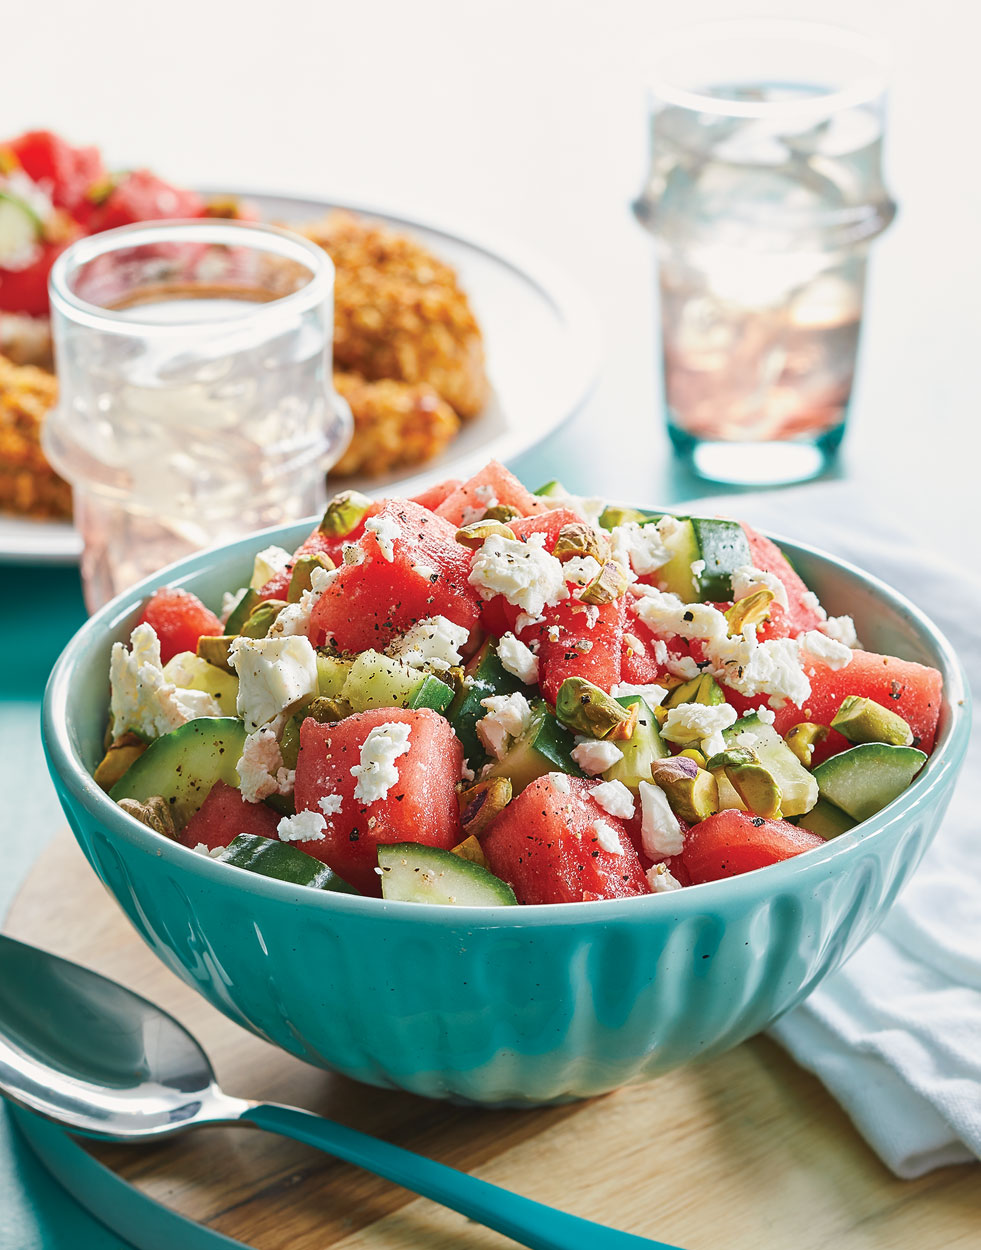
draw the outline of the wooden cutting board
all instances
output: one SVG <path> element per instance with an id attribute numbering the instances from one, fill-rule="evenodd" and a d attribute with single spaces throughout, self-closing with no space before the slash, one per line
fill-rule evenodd
<path id="1" fill-rule="evenodd" d="M 945 1168 L 915 1182 L 893 1178 L 855 1132 L 837 1104 L 773 1042 L 760 1037 L 714 1060 L 588 1102 L 535 1111 L 478 1111 L 367 1087 L 305 1065 L 232 1024 L 163 967 L 143 944 L 86 864 L 67 831 L 42 856 L 8 916 L 6 931 L 111 976 L 166 1007 L 203 1042 L 228 1093 L 303 1106 L 579 1215 L 694 1250 L 915 1250 L 978 1247 L 981 1242 L 981 1171 L 975 1166 Z M 514 1244 L 463 1218 L 306 1147 L 247 1129 L 204 1129 L 159 1146 L 137 1148 L 86 1143 L 96 1157 L 145 1194 L 220 1232 L 263 1250 L 487 1250 Z"/>

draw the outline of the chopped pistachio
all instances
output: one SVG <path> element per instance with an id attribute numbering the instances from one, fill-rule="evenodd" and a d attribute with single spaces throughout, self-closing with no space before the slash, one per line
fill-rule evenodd
<path id="1" fill-rule="evenodd" d="M 599 525 L 608 531 L 630 522 L 642 523 L 650 519 L 651 514 L 629 507 L 613 505 L 608 505 L 603 510 L 598 519 Z"/>
<path id="2" fill-rule="evenodd" d="M 162 796 L 151 796 L 143 802 L 128 798 L 119 799 L 118 806 L 149 828 L 170 838 L 176 838 L 176 828 L 170 806 Z"/>
<path id="3" fill-rule="evenodd" d="M 609 741 L 628 740 L 633 736 L 637 726 L 643 704 L 639 700 L 628 705 L 626 709 L 628 713 L 628 719 L 615 726 L 608 736 Z"/>
<path id="4" fill-rule="evenodd" d="M 839 732 L 850 741 L 858 744 L 876 742 L 897 746 L 911 746 L 914 741 L 914 735 L 908 723 L 896 713 L 867 698 L 853 695 L 845 698 L 831 723 L 831 727 Z"/>
<path id="5" fill-rule="evenodd" d="M 285 601 L 277 599 L 269 599 L 260 602 L 251 613 L 240 630 L 241 636 L 255 639 L 264 638 L 282 610 L 287 606 Z"/>
<path id="6" fill-rule="evenodd" d="M 828 736 L 828 730 L 826 726 L 808 722 L 801 722 L 790 729 L 784 738 L 786 744 L 797 758 L 805 767 L 810 768 L 812 763 L 814 747 Z"/>
<path id="7" fill-rule="evenodd" d="M 687 703 L 697 703 L 708 706 L 717 706 L 725 703 L 725 695 L 711 673 L 703 673 L 697 677 L 674 687 L 661 703 L 666 710 Z"/>
<path id="8" fill-rule="evenodd" d="M 521 518 L 522 514 L 519 509 L 507 504 L 495 504 L 487 509 L 480 521 L 498 521 L 504 523 Z"/>
<path id="9" fill-rule="evenodd" d="M 284 765 L 288 769 L 296 769 L 299 749 L 299 736 L 300 726 L 304 713 L 288 718 L 280 739 L 280 751 Z"/>
<path id="10" fill-rule="evenodd" d="M 653 781 L 663 790 L 675 815 L 689 823 L 697 823 L 718 811 L 718 786 L 715 778 L 710 772 L 700 768 L 694 760 L 682 755 L 654 761 L 651 769 Z"/>
<path id="11" fill-rule="evenodd" d="M 127 732 L 110 744 L 103 759 L 96 768 L 93 775 L 95 781 L 102 789 L 108 792 L 147 748 L 147 743 L 135 734 Z"/>
<path id="12" fill-rule="evenodd" d="M 504 776 L 496 776 L 480 782 L 461 793 L 459 797 L 462 828 L 469 838 L 478 838 L 511 800 L 513 791 L 511 779 Z"/>
<path id="13" fill-rule="evenodd" d="M 321 568 L 328 571 L 335 568 L 334 562 L 325 553 L 307 553 L 298 557 L 293 566 L 287 594 L 287 603 L 297 603 L 304 592 L 310 589 L 312 573 L 315 568 Z"/>
<path id="14" fill-rule="evenodd" d="M 560 562 L 575 557 L 591 556 L 602 564 L 609 556 L 609 545 L 592 527 L 583 522 L 576 522 L 562 526 L 552 553 Z"/>
<path id="15" fill-rule="evenodd" d="M 337 494 L 329 502 L 323 518 L 319 526 L 319 532 L 334 537 L 342 537 L 350 534 L 364 517 L 371 506 L 371 499 L 357 491 L 347 490 Z"/>
<path id="16" fill-rule="evenodd" d="M 481 520 L 459 528 L 455 536 L 457 542 L 467 547 L 474 549 L 481 547 L 486 539 L 492 536 L 497 536 L 511 540 L 516 540 L 516 536 L 513 530 L 501 521 L 493 520 Z"/>
<path id="17" fill-rule="evenodd" d="M 693 759 L 698 767 L 704 768 L 706 763 L 705 757 L 702 752 L 695 748 L 691 747 L 678 752 L 678 756 Z"/>
<path id="18" fill-rule="evenodd" d="M 711 757 L 705 766 L 713 774 L 723 773 L 748 810 L 765 818 L 776 819 L 781 817 L 782 793 L 776 780 L 752 749 L 741 747 L 732 747 Z"/>
<path id="19" fill-rule="evenodd" d="M 572 677 L 565 680 L 560 687 L 556 701 L 556 714 L 559 720 L 576 733 L 599 739 L 610 737 L 614 730 L 630 721 L 631 713 L 596 685 L 582 678 Z"/>
<path id="20" fill-rule="evenodd" d="M 229 662 L 229 650 L 237 635 L 228 634 L 216 636 L 201 636 L 197 643 L 196 654 L 207 662 L 229 673 L 235 672 Z"/>
<path id="21" fill-rule="evenodd" d="M 476 836 L 471 835 L 455 846 L 451 848 L 451 853 L 489 870 L 489 863 Z"/>
<path id="22" fill-rule="evenodd" d="M 304 710 L 303 714 L 304 718 L 311 717 L 321 723 L 335 723 L 353 714 L 353 708 L 345 700 L 324 696 L 316 696 Z"/>
<path id="23" fill-rule="evenodd" d="M 728 634 L 733 637 L 740 636 L 748 625 L 756 626 L 764 622 L 770 614 L 770 607 L 775 596 L 770 588 L 762 588 L 736 601 L 725 613 L 728 624 Z"/>
<path id="24" fill-rule="evenodd" d="M 599 605 L 611 603 L 625 594 L 628 583 L 627 574 L 620 563 L 614 560 L 607 560 L 602 566 L 600 572 L 579 594 L 580 600 L 588 604 Z"/>

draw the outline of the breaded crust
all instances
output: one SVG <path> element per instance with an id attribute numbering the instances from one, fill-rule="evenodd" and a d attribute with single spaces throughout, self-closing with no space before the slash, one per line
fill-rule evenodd
<path id="1" fill-rule="evenodd" d="M 66 519 L 71 517 L 71 489 L 49 465 L 41 449 L 40 433 L 44 418 L 57 399 L 57 382 L 51 374 L 37 367 L 16 365 L 0 355 L 0 510 L 38 518 Z"/>
<path id="2" fill-rule="evenodd" d="M 348 476 L 356 474 L 375 476 L 401 468 L 423 463 L 439 454 L 454 438 L 460 427 L 459 419 L 451 407 L 427 383 L 411 384 L 390 379 L 368 381 L 355 374 L 338 372 L 334 376 L 335 388 L 350 405 L 354 422 L 354 432 L 351 444 L 331 471 L 331 476 Z"/>

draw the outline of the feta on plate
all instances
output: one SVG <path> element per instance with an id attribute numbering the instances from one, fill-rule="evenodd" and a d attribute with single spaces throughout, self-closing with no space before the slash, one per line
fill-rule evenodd
<path id="1" fill-rule="evenodd" d="M 601 774 L 623 757 L 622 751 L 612 742 L 583 738 L 577 740 L 577 744 L 571 752 L 572 758 L 585 773 L 592 776 Z"/>
<path id="2" fill-rule="evenodd" d="M 258 729 L 247 736 L 236 770 L 240 780 L 240 791 L 246 802 L 257 803 L 275 794 L 287 795 L 293 792 L 296 772 L 285 767 L 278 738 L 279 725 Z"/>
<path id="3" fill-rule="evenodd" d="M 610 535 L 613 558 L 617 560 L 627 569 L 640 576 L 649 574 L 661 567 L 671 558 L 671 553 L 665 545 L 656 525 L 641 525 L 635 522 L 628 522 L 614 528 Z"/>
<path id="4" fill-rule="evenodd" d="M 683 836 L 680 824 L 672 809 L 663 790 L 655 784 L 641 781 L 638 786 L 642 812 L 641 831 L 642 848 L 647 856 L 654 860 L 678 854 L 683 850 Z"/>
<path id="5" fill-rule="evenodd" d="M 394 542 L 401 537 L 401 531 L 397 523 L 393 518 L 386 516 L 375 516 L 368 519 L 365 524 L 365 530 L 375 534 L 381 554 L 386 561 L 394 563 Z"/>
<path id="6" fill-rule="evenodd" d="M 178 687 L 164 675 L 159 640 L 153 627 L 144 622 L 131 631 L 130 648 L 119 642 L 113 644 L 110 663 L 111 707 L 114 735 L 118 737 L 127 730 L 132 730 L 152 739 L 161 736 L 198 717 L 223 715 L 218 702 L 206 692 Z"/>
<path id="7" fill-rule="evenodd" d="M 461 662 L 460 648 L 466 644 L 469 638 L 469 631 L 442 616 L 434 616 L 418 621 L 400 637 L 394 640 L 387 649 L 387 654 L 417 668 L 427 666 L 435 671 L 444 672 Z"/>
<path id="8" fill-rule="evenodd" d="M 254 557 L 253 570 L 250 582 L 250 587 L 258 592 L 273 577 L 289 568 L 294 560 L 292 554 L 279 546 L 271 545 L 258 552 Z"/>
<path id="9" fill-rule="evenodd" d="M 721 731 L 730 726 L 738 719 L 736 709 L 729 704 L 709 705 L 698 703 L 684 703 L 668 710 L 666 718 L 661 728 L 661 736 L 668 741 L 684 746 L 690 746 L 697 742 L 702 744 L 709 756 L 724 749 L 724 742 L 721 738 Z"/>
<path id="10" fill-rule="evenodd" d="M 268 724 L 302 698 L 315 695 L 318 687 L 316 653 L 306 636 L 253 638 L 237 637 L 229 649 L 229 662 L 239 677 L 237 710 L 250 732 Z"/>
<path id="11" fill-rule="evenodd" d="M 629 819 L 633 817 L 635 810 L 635 801 L 629 789 L 621 781 L 613 780 L 598 784 L 590 791 L 590 795 L 607 814 L 624 819 Z"/>
<path id="12" fill-rule="evenodd" d="M 624 855 L 619 833 L 607 821 L 600 819 L 592 825 L 590 831 L 595 837 L 600 848 L 616 855 Z"/>
<path id="13" fill-rule="evenodd" d="M 537 658 L 528 647 L 511 633 L 505 633 L 498 642 L 498 657 L 504 669 L 528 685 L 537 683 L 539 676 L 539 663 Z"/>
<path id="14" fill-rule="evenodd" d="M 708 643 L 706 650 L 716 676 L 737 691 L 750 697 L 769 693 L 771 706 L 780 706 L 788 700 L 801 707 L 810 695 L 811 685 L 803 671 L 800 658 L 800 644 L 796 638 L 775 638 L 760 642 L 748 634 L 743 636 L 718 640 Z"/>
<path id="15" fill-rule="evenodd" d="M 386 798 L 392 786 L 396 784 L 399 776 L 395 760 L 408 752 L 411 726 L 401 722 L 389 722 L 371 729 L 360 749 L 360 762 L 349 770 L 356 779 L 354 798 L 366 804 Z"/>
<path id="16" fill-rule="evenodd" d="M 509 740 L 520 736 L 530 727 L 532 715 L 530 704 L 524 696 L 516 692 L 509 695 L 490 696 L 480 702 L 487 712 L 476 724 L 477 734 L 488 752 L 497 759 L 502 759 L 507 752 Z"/>
<path id="17" fill-rule="evenodd" d="M 500 594 L 509 602 L 531 616 L 539 616 L 546 605 L 553 606 L 570 597 L 562 563 L 544 549 L 545 535 L 539 533 L 530 535 L 527 543 L 495 535 L 488 537 L 474 555 L 469 581 L 485 600 Z"/>
<path id="18" fill-rule="evenodd" d="M 681 884 L 670 871 L 663 861 L 652 866 L 645 874 L 652 893 L 668 892 L 682 888 Z"/>
<path id="19" fill-rule="evenodd" d="M 858 648 L 859 644 L 853 619 L 847 615 L 828 617 L 821 622 L 818 627 L 824 634 L 850 648 Z"/>
<path id="20" fill-rule="evenodd" d="M 760 590 L 767 589 L 773 593 L 773 602 L 777 603 L 786 610 L 789 606 L 786 588 L 782 580 L 774 574 L 749 565 L 743 565 L 736 569 L 731 577 L 734 602 Z"/>
<path id="21" fill-rule="evenodd" d="M 321 840 L 325 837 L 326 823 L 324 816 L 313 810 L 302 810 L 291 816 L 284 816 L 277 825 L 277 832 L 279 839 L 286 842 L 299 841 L 314 841 Z"/>
<path id="22" fill-rule="evenodd" d="M 818 630 L 813 630 L 804 634 L 800 641 L 805 651 L 821 661 L 834 671 L 847 667 L 851 662 L 853 655 L 850 647 Z"/>

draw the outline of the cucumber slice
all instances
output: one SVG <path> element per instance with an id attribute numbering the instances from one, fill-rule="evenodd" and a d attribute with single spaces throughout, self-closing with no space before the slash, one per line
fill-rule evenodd
<path id="1" fill-rule="evenodd" d="M 813 775 L 822 796 L 858 822 L 865 820 L 886 806 L 907 788 L 926 760 L 926 754 L 914 748 L 867 742 L 831 757 L 814 769 Z"/>
<path id="2" fill-rule="evenodd" d="M 818 801 L 819 789 L 815 775 L 806 769 L 772 726 L 761 721 L 755 713 L 750 713 L 722 732 L 727 746 L 748 745 L 759 757 L 761 763 L 773 777 L 781 792 L 781 811 L 785 817 L 801 815 L 811 810 Z M 745 811 L 745 805 L 734 788 L 723 774 L 718 777 L 720 809 L 738 808 Z M 742 734 L 749 734 L 753 740 L 742 744 L 739 739 Z"/>
<path id="3" fill-rule="evenodd" d="M 32 247 L 42 238 L 43 223 L 28 203 L 9 191 L 0 190 L 0 267 L 5 267 L 11 262 L 17 263 L 30 256 Z"/>
<path id="4" fill-rule="evenodd" d="M 341 692 L 341 698 L 348 702 L 356 712 L 382 707 L 405 707 L 424 681 L 424 675 L 403 662 L 373 650 L 368 650 L 358 655 L 352 665 Z"/>
<path id="5" fill-rule="evenodd" d="M 240 784 L 236 766 L 241 756 L 246 735 L 243 723 L 235 718 L 196 718 L 154 741 L 109 792 L 113 801 L 128 797 L 142 802 L 159 795 L 169 803 L 177 830 L 182 829 L 204 801 L 218 779 L 236 787 Z"/>
<path id="6" fill-rule="evenodd" d="M 210 694 L 216 701 L 222 711 L 234 715 L 236 708 L 239 682 L 237 676 L 220 668 L 191 652 L 182 652 L 171 658 L 163 667 L 164 677 L 179 687 L 201 691 Z"/>
<path id="7" fill-rule="evenodd" d="M 406 705 L 409 709 L 429 708 L 443 715 L 455 697 L 455 690 L 445 682 L 433 675 L 427 674 L 408 701 Z"/>
<path id="8" fill-rule="evenodd" d="M 828 840 L 838 836 L 854 827 L 856 822 L 849 816 L 824 798 L 819 798 L 817 804 L 797 821 L 798 827 L 804 828 Z"/>
<path id="9" fill-rule="evenodd" d="M 564 497 L 567 493 L 561 483 L 557 479 L 552 479 L 541 486 L 532 493 L 539 497 Z"/>
<path id="10" fill-rule="evenodd" d="M 226 620 L 224 628 L 226 635 L 234 635 L 239 633 L 253 610 L 260 601 L 260 597 L 254 589 L 248 587 L 244 591 Z"/>
<path id="11" fill-rule="evenodd" d="M 498 658 L 496 644 L 488 639 L 466 667 L 463 687 L 455 696 L 446 713 L 447 718 L 463 747 L 464 755 L 471 769 L 475 771 L 490 759 L 476 731 L 476 724 L 487 712 L 480 701 L 493 696 L 521 692 L 527 697 L 534 693 L 533 688 L 525 685 L 514 675 L 505 669 Z"/>
<path id="12" fill-rule="evenodd" d="M 382 896 L 387 900 L 428 903 L 443 905 L 478 906 L 516 905 L 516 898 L 510 886 L 481 866 L 449 851 L 413 843 L 402 843 L 378 846 L 378 865 L 381 870 Z"/>
<path id="13" fill-rule="evenodd" d="M 330 867 L 314 857 L 286 843 L 258 835 L 240 834 L 215 858 L 240 868 L 289 883 L 351 894 L 359 892 L 340 878 Z"/>
<path id="14" fill-rule="evenodd" d="M 504 776 L 510 778 L 515 795 L 540 776 L 556 771 L 579 777 L 585 775 L 572 758 L 571 753 L 575 746 L 575 738 L 558 720 L 549 707 L 543 701 L 536 701 L 533 705 L 531 724 L 525 734 L 516 740 L 505 756 L 487 771 L 487 777 Z"/>
<path id="15" fill-rule="evenodd" d="M 317 656 L 318 695 L 338 699 L 342 698 L 342 692 L 352 668 L 353 661 L 335 656 L 323 649 L 318 649 Z"/>
<path id="16" fill-rule="evenodd" d="M 684 602 L 725 601 L 732 598 L 731 574 L 738 568 L 752 563 L 748 541 L 740 525 L 726 520 L 677 517 L 678 525 L 663 538 L 672 558 L 658 570 L 657 577 L 665 589 L 678 595 Z M 693 563 L 697 568 L 699 562 L 705 564 L 700 573 L 693 572 Z"/>
<path id="17" fill-rule="evenodd" d="M 641 697 L 634 695 L 617 698 L 617 702 L 629 709 L 636 704 L 640 704 L 639 713 L 632 735 L 627 739 L 615 743 L 624 756 L 603 773 L 604 781 L 618 780 L 634 792 L 638 792 L 640 781 L 651 782 L 651 767 L 654 761 L 667 757 L 671 752 L 660 736 L 657 720 L 652 710 Z"/>

